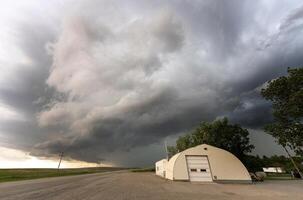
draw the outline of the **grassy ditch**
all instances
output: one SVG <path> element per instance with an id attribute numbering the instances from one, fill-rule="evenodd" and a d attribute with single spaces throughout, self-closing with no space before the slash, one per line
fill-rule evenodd
<path id="1" fill-rule="evenodd" d="M 89 174 L 94 173 L 107 172 L 121 170 L 126 169 L 124 168 L 103 167 L 98 167 L 94 168 L 86 168 L 60 169 L 59 171 L 56 169 L 4 169 L 0 169 L 0 182 L 1 182 L 24 180 L 41 178 L 50 177 L 54 177 L 65 176 L 74 175 Z"/>

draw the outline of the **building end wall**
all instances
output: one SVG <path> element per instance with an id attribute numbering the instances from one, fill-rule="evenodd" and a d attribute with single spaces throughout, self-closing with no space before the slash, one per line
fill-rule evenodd
<path id="1" fill-rule="evenodd" d="M 167 160 L 165 159 L 163 159 L 155 163 L 155 171 L 156 175 L 160 176 L 165 178 L 166 176 L 166 170 Z"/>
<path id="2" fill-rule="evenodd" d="M 186 157 L 188 155 L 196 155 L 207 156 L 209 161 L 212 177 L 213 180 L 217 182 L 251 182 L 250 176 L 247 170 L 240 160 L 233 155 L 229 152 L 209 145 L 203 144 L 186 150 L 180 153 L 175 160 L 173 168 L 172 166 L 173 171 L 171 180 L 189 180 L 187 168 Z"/>

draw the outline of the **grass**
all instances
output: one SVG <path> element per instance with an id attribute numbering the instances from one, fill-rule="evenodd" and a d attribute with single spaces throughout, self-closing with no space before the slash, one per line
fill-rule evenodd
<path id="1" fill-rule="evenodd" d="M 66 169 L 60 169 L 59 171 L 56 169 L 40 169 L 42 168 L 36 169 L 0 169 L 0 182 L 14 181 L 25 180 L 41 178 L 50 177 L 67 176 L 72 175 L 76 175 L 87 174 L 105 172 L 121 170 L 126 169 L 124 168 L 103 167 L 97 167 L 93 168 L 86 168 Z"/>
<path id="2" fill-rule="evenodd" d="M 265 180 L 297 180 L 295 179 L 290 176 L 288 177 L 265 177 Z"/>
<path id="3" fill-rule="evenodd" d="M 292 174 L 284 173 L 279 174 L 269 173 L 265 178 L 265 180 L 294 180 L 291 175 Z"/>

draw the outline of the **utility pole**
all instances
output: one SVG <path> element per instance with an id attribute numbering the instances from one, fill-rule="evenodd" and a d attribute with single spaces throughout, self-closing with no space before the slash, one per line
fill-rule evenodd
<path id="1" fill-rule="evenodd" d="M 289 152 L 286 147 L 283 146 L 284 149 L 288 155 L 292 163 L 299 174 L 301 178 L 302 180 L 303 178 L 303 176 L 300 170 L 291 156 Z"/>
<path id="2" fill-rule="evenodd" d="M 61 162 L 62 160 L 62 158 L 64 154 L 64 152 L 61 152 L 60 154 L 60 158 L 58 166 L 58 170 L 59 172 Z"/>
<path id="3" fill-rule="evenodd" d="M 167 148 L 167 144 L 166 139 L 164 143 L 165 147 L 166 155 L 167 160 L 169 160 L 168 149 Z"/>

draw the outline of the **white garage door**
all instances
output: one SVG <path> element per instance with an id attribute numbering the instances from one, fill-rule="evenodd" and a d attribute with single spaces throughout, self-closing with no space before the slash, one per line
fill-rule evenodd
<path id="1" fill-rule="evenodd" d="M 187 164 L 189 175 L 190 182 L 191 181 L 200 182 L 212 182 L 212 179 L 209 165 L 208 158 L 205 156 L 186 156 Z"/>

